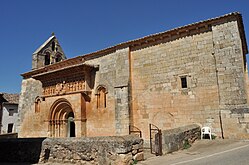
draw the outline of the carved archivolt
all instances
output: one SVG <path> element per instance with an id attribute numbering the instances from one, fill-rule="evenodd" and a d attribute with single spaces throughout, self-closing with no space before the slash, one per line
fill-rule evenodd
<path id="1" fill-rule="evenodd" d="M 56 100 L 53 104 L 50 109 L 50 113 L 49 120 L 62 120 L 64 116 L 64 115 L 62 114 L 71 112 L 73 111 L 70 102 L 65 99 L 61 98 L 61 99 Z"/>
<path id="2" fill-rule="evenodd" d="M 66 137 L 68 132 L 68 128 L 67 123 L 68 125 L 68 119 L 70 115 L 70 114 L 74 114 L 74 112 L 72 108 L 72 106 L 69 101 L 63 98 L 56 100 L 53 104 L 50 109 L 49 120 L 49 129 L 50 137 Z"/>

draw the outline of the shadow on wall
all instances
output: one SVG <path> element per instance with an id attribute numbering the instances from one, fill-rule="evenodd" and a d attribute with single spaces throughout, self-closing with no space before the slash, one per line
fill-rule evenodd
<path id="1" fill-rule="evenodd" d="M 30 164 L 37 163 L 39 162 L 40 152 L 41 154 L 42 143 L 45 138 L 11 138 L 7 139 L 0 139 L 0 164 L 4 163 L 5 164 L 10 164 L 17 163 L 22 165 L 26 165 Z"/>

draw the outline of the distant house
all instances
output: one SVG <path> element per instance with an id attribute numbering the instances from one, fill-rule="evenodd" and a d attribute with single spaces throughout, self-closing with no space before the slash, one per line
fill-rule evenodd
<path id="1" fill-rule="evenodd" d="M 18 110 L 19 94 L 12 94 L 4 93 L 0 93 L 0 133 L 2 134 L 16 132 L 16 125 L 18 117 Z"/>

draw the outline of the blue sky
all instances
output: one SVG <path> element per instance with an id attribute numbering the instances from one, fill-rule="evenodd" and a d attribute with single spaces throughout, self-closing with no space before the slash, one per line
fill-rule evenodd
<path id="1" fill-rule="evenodd" d="M 168 30 L 177 27 L 219 16 L 235 11 L 242 12 L 247 40 L 249 40 L 249 0 L 210 0 L 206 1 L 196 0 L 123 0 L 66 0 L 0 0 L 0 69 L 1 73 L 0 82 L 0 92 L 16 93 L 20 93 L 22 78 L 20 74 L 31 70 L 32 54 L 54 31 L 68 59 L 69 58 L 99 50 L 125 41 L 139 38 L 151 34 Z"/>

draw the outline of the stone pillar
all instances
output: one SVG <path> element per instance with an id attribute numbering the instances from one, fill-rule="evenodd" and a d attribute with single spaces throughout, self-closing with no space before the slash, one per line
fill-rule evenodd
<path id="1" fill-rule="evenodd" d="M 129 75 L 130 77 L 129 68 L 129 48 L 124 48 L 126 49 L 117 50 L 116 55 L 117 56 L 116 63 L 116 68 L 115 73 L 116 71 L 115 80 L 114 90 L 115 100 L 115 120 L 116 134 L 119 135 L 125 135 L 129 134 L 129 125 L 130 121 L 129 110 Z"/>
<path id="2" fill-rule="evenodd" d="M 74 121 L 75 125 L 75 137 L 81 137 L 81 121 L 77 120 L 79 121 Z"/>
<path id="3" fill-rule="evenodd" d="M 81 137 L 85 137 L 86 135 L 86 120 L 84 119 L 82 119 L 81 124 Z"/>
<path id="4" fill-rule="evenodd" d="M 119 135 L 125 135 L 129 134 L 129 122 L 130 124 L 129 118 L 130 120 L 129 114 L 129 110 L 128 93 L 128 87 L 121 87 L 119 88 L 115 88 L 116 101 L 115 102 L 115 120 L 116 134 Z"/>
<path id="5" fill-rule="evenodd" d="M 237 21 L 233 20 L 222 24 L 218 24 L 212 27 L 213 36 L 214 54 L 216 60 L 218 79 L 220 98 L 220 105 L 227 105 L 225 106 L 234 105 L 239 105 L 246 104 L 247 102 L 246 86 L 244 77 L 245 67 L 244 62 L 244 58 L 241 41 L 240 34 Z"/>

